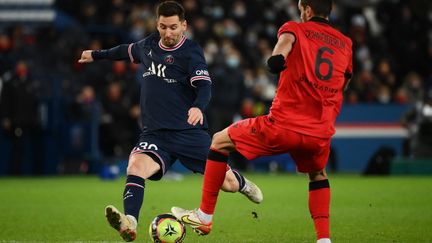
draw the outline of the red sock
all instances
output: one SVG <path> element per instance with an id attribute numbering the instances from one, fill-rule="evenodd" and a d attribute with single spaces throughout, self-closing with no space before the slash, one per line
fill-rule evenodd
<path id="1" fill-rule="evenodd" d="M 212 215 L 214 212 L 218 196 L 219 191 L 224 181 L 226 175 L 228 155 L 213 149 L 212 148 L 209 152 L 204 174 L 204 177 L 202 191 L 202 196 L 200 208 L 202 212 Z"/>
<path id="2" fill-rule="evenodd" d="M 311 216 L 314 222 L 316 233 L 317 239 L 326 238 L 330 238 L 329 225 L 329 219 L 330 197 L 330 188 L 328 180 L 325 180 L 310 182 L 309 187 L 309 208 Z"/>

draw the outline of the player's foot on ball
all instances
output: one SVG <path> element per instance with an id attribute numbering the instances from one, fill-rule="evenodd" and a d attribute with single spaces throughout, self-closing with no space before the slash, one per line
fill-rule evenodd
<path id="1" fill-rule="evenodd" d="M 121 237 L 126 241 L 128 242 L 132 241 L 136 239 L 136 232 L 137 224 L 136 220 L 133 216 L 129 215 L 125 215 L 118 210 L 114 207 L 114 206 L 110 205 L 105 208 L 105 215 L 110 225 L 119 232 Z"/>
<path id="2" fill-rule="evenodd" d="M 190 226 L 194 231 L 200 235 L 206 235 L 210 233 L 212 227 L 212 223 L 203 223 L 201 219 L 198 217 L 197 212 L 198 214 L 197 209 L 191 210 L 187 210 L 177 207 L 173 207 L 172 206 L 171 211 L 175 217 L 186 225 Z"/>
<path id="3" fill-rule="evenodd" d="M 240 192 L 243 194 L 251 201 L 258 204 L 262 202 L 263 198 L 263 196 L 262 192 L 258 186 L 251 181 L 245 178 L 245 185 L 243 189 Z"/>

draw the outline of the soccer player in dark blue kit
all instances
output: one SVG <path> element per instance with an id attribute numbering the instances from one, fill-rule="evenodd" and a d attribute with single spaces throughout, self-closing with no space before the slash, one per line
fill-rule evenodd
<path id="1" fill-rule="evenodd" d="M 175 1 L 165 1 L 158 5 L 156 12 L 158 33 L 152 34 L 142 40 L 135 43 L 122 45 L 106 50 L 87 50 L 82 53 L 79 63 L 89 63 L 99 59 L 120 60 L 127 60 L 144 65 L 145 69 L 141 86 L 141 98 L 140 103 L 141 109 L 142 131 L 138 142 L 131 152 L 128 163 L 126 184 L 123 195 L 124 209 L 124 214 L 111 205 L 106 207 L 105 212 L 108 221 L 113 228 L 117 230 L 125 241 L 132 241 L 136 238 L 136 234 L 139 212 L 143 202 L 145 179 L 154 180 L 159 180 L 177 159 L 186 167 L 194 172 L 203 173 L 206 165 L 206 160 L 211 141 L 207 131 L 207 122 L 203 112 L 211 98 L 211 81 L 201 47 L 195 42 L 187 39 L 184 34 L 187 28 L 183 7 Z M 227 166 L 225 180 L 221 190 L 232 192 L 240 192 L 256 203 L 260 203 L 263 198 L 261 191 L 255 184 L 245 178 L 238 172 Z"/>

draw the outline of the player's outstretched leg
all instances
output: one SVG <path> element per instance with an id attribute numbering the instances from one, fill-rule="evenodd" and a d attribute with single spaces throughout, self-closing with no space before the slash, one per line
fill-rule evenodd
<path id="1" fill-rule="evenodd" d="M 244 195 L 251 201 L 258 204 L 262 202 L 263 200 L 263 196 L 262 192 L 258 186 L 256 184 L 249 180 L 245 178 L 245 186 L 240 190 L 240 194 L 241 193 Z"/>
<path id="2" fill-rule="evenodd" d="M 198 209 L 191 210 L 187 210 L 182 208 L 177 207 L 173 207 L 172 206 L 171 211 L 175 217 L 186 225 L 187 225 L 194 229 L 194 231 L 200 235 L 206 235 L 210 233 L 212 227 L 212 223 L 210 222 L 205 222 L 199 217 L 199 213 Z"/>
<path id="3" fill-rule="evenodd" d="M 114 206 L 110 205 L 105 208 L 105 215 L 108 221 L 111 226 L 112 227 L 118 231 L 123 239 L 128 242 L 132 241 L 136 239 L 136 234 L 137 222 L 135 218 L 133 216 L 129 215 L 125 215 L 118 210 L 114 207 Z"/>
<path id="4" fill-rule="evenodd" d="M 263 196 L 262 192 L 258 186 L 254 183 L 243 176 L 238 170 L 234 169 L 233 169 L 228 166 L 227 171 L 227 172 L 222 190 L 234 192 L 237 191 L 243 194 L 244 195 L 251 201 L 258 204 L 262 202 L 263 198 Z M 237 181 L 239 189 L 232 189 L 236 187 L 235 185 L 234 187 L 234 181 Z"/>

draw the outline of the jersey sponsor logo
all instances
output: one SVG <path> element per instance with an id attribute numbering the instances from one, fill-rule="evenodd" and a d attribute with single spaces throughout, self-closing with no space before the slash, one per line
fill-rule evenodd
<path id="1" fill-rule="evenodd" d="M 175 79 L 164 78 L 164 81 L 168 83 L 177 83 L 177 80 Z"/>
<path id="2" fill-rule="evenodd" d="M 143 75 L 143 77 L 145 77 L 151 75 L 155 75 L 159 77 L 166 77 L 165 74 L 166 66 L 161 64 L 156 65 L 153 61 L 151 64 L 151 65 Z"/>
<path id="3" fill-rule="evenodd" d="M 209 72 L 206 70 L 196 70 L 196 75 L 201 76 L 209 76 Z"/>
<path id="4" fill-rule="evenodd" d="M 313 88 L 317 89 L 324 92 L 330 92 L 328 93 L 336 94 L 338 91 L 338 89 L 337 89 L 320 84 L 320 83 L 308 80 L 305 74 L 300 75 L 302 76 L 295 82 L 305 82 Z"/>
<path id="5" fill-rule="evenodd" d="M 174 57 L 171 55 L 167 55 L 164 59 L 165 63 L 169 64 L 173 64 L 174 62 Z"/>

